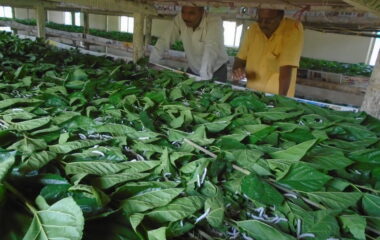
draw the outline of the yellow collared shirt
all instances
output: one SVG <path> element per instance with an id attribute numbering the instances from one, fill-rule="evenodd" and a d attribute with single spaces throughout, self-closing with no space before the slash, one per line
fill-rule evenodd
<path id="1" fill-rule="evenodd" d="M 257 23 L 252 24 L 245 34 L 243 42 L 236 57 L 246 61 L 246 72 L 248 80 L 247 87 L 259 91 L 277 94 L 279 93 L 279 72 L 281 66 L 293 66 L 292 76 L 287 96 L 293 97 L 295 92 L 296 78 L 296 68 L 299 67 L 299 62 L 303 46 L 303 27 L 301 23 L 295 20 L 284 18 L 277 29 L 268 40 L 266 36 L 261 30 Z"/>

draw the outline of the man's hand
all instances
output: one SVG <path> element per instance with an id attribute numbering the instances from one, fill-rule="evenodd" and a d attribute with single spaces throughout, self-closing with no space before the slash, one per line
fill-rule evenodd
<path id="1" fill-rule="evenodd" d="M 245 70 L 242 68 L 237 68 L 233 70 L 232 75 L 232 80 L 236 82 L 237 81 L 239 81 L 245 78 L 246 78 Z"/>
<path id="2" fill-rule="evenodd" d="M 232 70 L 232 80 L 235 82 L 239 81 L 246 77 L 245 69 L 246 61 L 235 57 L 235 58 Z"/>

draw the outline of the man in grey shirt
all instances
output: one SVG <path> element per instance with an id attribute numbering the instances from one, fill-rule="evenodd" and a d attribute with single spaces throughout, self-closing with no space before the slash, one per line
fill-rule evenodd
<path id="1" fill-rule="evenodd" d="M 221 18 L 213 16 L 209 16 L 205 11 L 203 7 L 197 7 L 183 6 L 180 14 L 177 15 L 167 30 L 159 39 L 151 51 L 150 62 L 157 63 L 162 59 L 165 51 L 168 50 L 173 43 L 178 40 L 182 40 L 189 68 L 187 72 L 200 76 L 202 80 L 206 80 L 215 79 L 215 80 L 225 82 L 227 78 L 227 68 L 226 64 L 228 60 L 228 56 L 224 44 L 224 39 L 223 24 Z"/>

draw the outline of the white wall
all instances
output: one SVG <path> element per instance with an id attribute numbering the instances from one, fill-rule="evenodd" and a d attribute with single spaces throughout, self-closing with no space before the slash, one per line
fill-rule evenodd
<path id="1" fill-rule="evenodd" d="M 107 16 L 103 15 L 93 14 L 89 14 L 89 27 L 92 28 L 102 30 L 106 30 L 107 28 Z"/>
<path id="2" fill-rule="evenodd" d="M 24 19 L 35 19 L 36 17 L 36 13 L 34 9 L 19 8 L 15 8 L 15 18 Z"/>
<path id="3" fill-rule="evenodd" d="M 354 36 L 338 34 L 326 33 L 316 32 L 318 31 L 305 30 L 305 37 L 304 48 L 302 56 L 306 57 L 350 63 L 368 63 L 370 53 L 372 50 L 372 38 L 366 37 Z"/>
<path id="4" fill-rule="evenodd" d="M 54 22 L 60 24 L 64 24 L 65 22 L 65 17 L 64 12 L 60 11 L 47 11 L 47 20 L 50 22 Z"/>
<path id="5" fill-rule="evenodd" d="M 120 17 L 118 16 L 107 16 L 107 31 L 120 31 Z"/>

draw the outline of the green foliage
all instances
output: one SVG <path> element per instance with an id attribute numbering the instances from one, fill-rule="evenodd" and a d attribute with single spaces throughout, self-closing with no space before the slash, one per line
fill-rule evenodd
<path id="1" fill-rule="evenodd" d="M 302 57 L 300 61 L 300 68 L 302 69 L 306 69 L 323 71 L 337 73 L 341 73 L 345 75 L 354 76 L 365 76 L 370 77 L 374 67 L 363 63 L 354 64 L 344 63 L 333 61 L 314 59 Z"/>
<path id="2" fill-rule="evenodd" d="M 376 239 L 380 213 L 379 121 L 362 113 L 339 112 L 297 102 L 291 99 L 259 93 L 236 91 L 229 86 L 215 84 L 211 82 L 196 82 L 186 76 L 168 71 L 157 71 L 141 65 L 81 54 L 74 50 L 61 50 L 48 46 L 41 40 L 33 41 L 20 39 L 7 33 L 0 33 L 1 60 L 0 65 L 0 220 L 0 239 L 137 239 L 191 239 L 193 235 L 202 240 L 200 231 L 210 235 L 212 239 L 305 239 L 312 236 L 316 239 Z M 216 158 L 203 150 L 199 150 L 199 146 L 215 154 Z"/>

